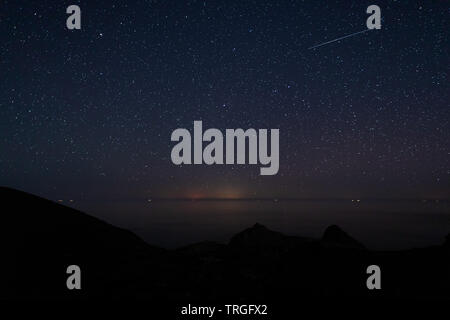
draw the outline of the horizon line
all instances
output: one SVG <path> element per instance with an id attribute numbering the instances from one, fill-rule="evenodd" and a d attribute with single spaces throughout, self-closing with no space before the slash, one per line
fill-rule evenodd
<path id="1" fill-rule="evenodd" d="M 450 198 L 419 198 L 417 197 L 413 198 L 409 197 L 397 198 L 373 197 L 356 197 L 352 198 L 348 197 L 344 198 L 323 197 L 252 197 L 232 198 L 210 197 L 203 197 L 199 198 L 193 197 L 149 197 L 121 199 L 116 198 L 111 201 L 145 201 L 149 202 L 158 201 L 168 201 L 189 202 L 196 201 L 200 202 L 217 201 L 269 201 L 273 202 L 286 201 L 350 201 L 354 202 L 369 201 L 402 201 L 441 202 L 439 201 L 446 202 L 450 201 Z M 94 201 L 99 199 L 85 199 L 81 201 Z M 107 201 L 112 199 L 102 199 L 100 200 Z"/>

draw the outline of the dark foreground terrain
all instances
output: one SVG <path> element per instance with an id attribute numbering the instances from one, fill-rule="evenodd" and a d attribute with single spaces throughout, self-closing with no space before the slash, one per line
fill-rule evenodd
<path id="1" fill-rule="evenodd" d="M 2 205 L 0 230 L 2 281 L 0 288 L 0 299 L 75 299 L 104 298 L 146 299 L 186 303 L 266 303 L 302 299 L 359 299 L 368 300 L 429 299 L 450 300 L 450 238 L 444 239 L 442 244 L 432 247 L 391 252 L 374 252 L 366 249 L 337 226 L 329 226 L 321 239 L 310 239 L 284 235 L 257 224 L 235 235 L 226 245 L 212 242 L 203 242 L 175 250 L 166 250 L 148 245 L 130 232 L 113 226 L 78 211 L 32 195 L 6 188 L 0 188 L 0 200 Z M 82 271 L 82 289 L 69 291 L 66 286 L 66 267 L 73 264 L 79 265 Z M 382 290 L 368 290 L 366 286 L 366 267 L 373 264 L 380 265 Z"/>

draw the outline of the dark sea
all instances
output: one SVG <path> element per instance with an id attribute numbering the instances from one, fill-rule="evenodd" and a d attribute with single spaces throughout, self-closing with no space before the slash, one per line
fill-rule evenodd
<path id="1" fill-rule="evenodd" d="M 404 249 L 441 244 L 450 232 L 450 201 L 433 200 L 294 200 L 168 200 L 145 199 L 141 201 L 76 202 L 70 205 L 74 207 L 119 227 L 132 231 L 150 244 L 168 248 L 173 248 L 207 240 L 226 243 L 233 235 L 257 223 L 263 224 L 268 228 L 285 234 L 316 238 L 320 238 L 328 225 L 336 224 L 367 247 L 376 250 L 387 250 Z"/>

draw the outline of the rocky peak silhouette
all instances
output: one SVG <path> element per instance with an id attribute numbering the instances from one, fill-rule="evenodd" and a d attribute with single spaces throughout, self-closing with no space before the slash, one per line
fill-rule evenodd
<path id="1" fill-rule="evenodd" d="M 263 225 L 258 223 L 256 223 L 252 228 L 248 228 L 232 237 L 229 243 L 230 247 L 238 247 L 242 248 L 268 246 L 281 245 L 285 240 L 286 236 L 278 232 L 270 230 Z"/>
<path id="2" fill-rule="evenodd" d="M 330 225 L 325 231 L 323 235 L 321 240 L 323 244 L 341 247 L 352 248 L 365 249 L 365 247 L 359 242 L 353 238 L 344 231 L 337 225 Z"/>

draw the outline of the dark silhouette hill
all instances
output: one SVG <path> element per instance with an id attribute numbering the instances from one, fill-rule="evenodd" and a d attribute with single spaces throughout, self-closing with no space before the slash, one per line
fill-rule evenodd
<path id="1" fill-rule="evenodd" d="M 332 226 L 327 227 L 325 231 L 321 240 L 323 244 L 327 245 L 359 249 L 365 249 L 365 247 L 359 242 L 342 230 L 339 226 L 335 225 L 330 225 Z"/>
<path id="2" fill-rule="evenodd" d="M 276 246 L 280 246 L 286 242 L 286 237 L 280 233 L 268 229 L 264 226 L 258 223 L 256 223 L 253 227 L 246 229 L 232 237 L 229 243 L 230 247 L 245 248 L 253 249 L 260 248 L 264 248 Z"/>
<path id="3" fill-rule="evenodd" d="M 206 241 L 174 250 L 164 250 L 147 244 L 132 233 L 116 227 L 71 208 L 22 192 L 6 188 L 0 188 L 1 212 L 1 264 L 3 281 L 0 287 L 0 299 L 76 299 L 107 298 L 148 299 L 156 301 L 199 303 L 218 302 L 265 303 L 280 302 L 296 306 L 298 301 L 355 300 L 437 299 L 450 300 L 450 256 L 449 235 L 442 244 L 427 248 L 385 252 L 370 251 L 337 226 L 329 226 L 321 239 L 311 239 L 286 235 L 269 229 L 258 223 L 232 237 L 228 245 Z M 66 288 L 66 267 L 72 264 L 80 265 L 82 272 L 82 291 L 71 291 Z M 373 264 L 380 266 L 382 273 L 382 291 L 371 291 L 366 288 L 367 267 Z"/>
<path id="4" fill-rule="evenodd" d="M 27 193 L 7 188 L 0 187 L 0 198 L 2 205 L 7 208 L 1 216 L 3 226 L 8 227 L 3 230 L 4 234 L 13 233 L 18 241 L 12 244 L 21 245 L 25 239 L 28 245 L 40 243 L 44 245 L 46 241 L 52 241 L 59 240 L 63 242 L 65 247 L 75 251 L 82 250 L 96 251 L 101 248 L 115 251 L 132 248 L 136 250 L 148 250 L 152 248 L 136 236 L 127 230 L 121 229 L 79 211 Z M 21 234 L 26 237 L 17 237 Z M 153 248 L 155 250 L 160 251 L 160 249 Z"/>
<path id="5" fill-rule="evenodd" d="M 68 293 L 64 290 L 67 266 L 74 264 L 79 265 L 86 273 L 86 278 L 97 278 L 86 289 L 87 296 L 93 295 L 102 295 L 108 291 L 111 276 L 119 283 L 123 279 L 126 286 L 127 277 L 133 275 L 140 266 L 141 260 L 147 261 L 151 257 L 161 254 L 164 250 L 150 246 L 129 231 L 115 227 L 107 223 L 76 210 L 24 192 L 2 187 L 0 191 L 0 202 L 2 206 L 0 238 L 4 261 L 10 262 L 2 265 L 11 280 L 9 290 L 0 285 L 1 296 L 13 297 L 18 295 L 22 297 L 54 297 L 61 298 Z"/>

